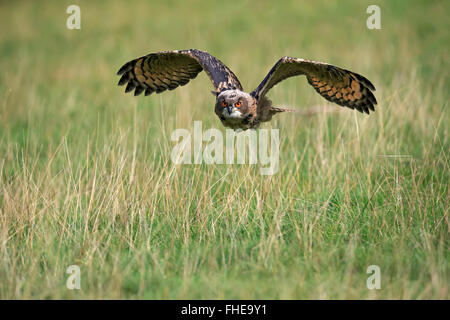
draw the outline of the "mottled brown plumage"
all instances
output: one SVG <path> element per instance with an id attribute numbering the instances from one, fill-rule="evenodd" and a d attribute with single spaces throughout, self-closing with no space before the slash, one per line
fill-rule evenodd
<path id="1" fill-rule="evenodd" d="M 159 93 L 167 90 L 172 90 L 180 86 L 187 84 L 190 80 L 195 78 L 199 72 L 203 70 L 207 73 L 218 93 L 225 89 L 237 89 L 242 90 L 242 86 L 236 76 L 219 60 L 205 52 L 193 49 L 189 50 L 177 50 L 154 53 L 138 58 L 127 63 L 121 67 L 117 74 L 122 76 L 118 85 L 127 85 L 125 92 L 135 90 L 135 95 L 138 95 L 145 90 L 145 96 L 154 92 Z"/>
<path id="2" fill-rule="evenodd" d="M 287 78 L 299 75 L 305 75 L 308 81 L 320 95 L 332 102 L 369 114 L 369 109 L 375 111 L 374 106 L 378 103 L 371 91 L 376 89 L 369 80 L 358 74 L 329 64 L 302 59 L 289 57 L 283 57 L 273 67 L 261 83 L 251 94 L 256 97 L 263 97 L 274 85 Z"/>
<path id="3" fill-rule="evenodd" d="M 321 96 L 334 103 L 369 114 L 369 110 L 375 111 L 376 100 L 372 92 L 375 88 L 370 81 L 360 75 L 344 69 L 324 63 L 289 57 L 283 57 L 276 63 L 256 89 L 250 93 L 244 92 L 242 86 L 234 73 L 219 60 L 206 52 L 194 49 L 158 52 L 147 55 L 131 61 L 122 66 L 118 72 L 121 77 L 119 85 L 127 84 L 125 92 L 135 90 L 133 94 L 138 95 L 145 91 L 145 95 L 171 90 L 186 84 L 204 69 L 215 88 L 214 94 L 216 98 L 215 112 L 225 126 L 235 129 L 242 129 L 257 128 L 261 122 L 270 121 L 274 114 L 293 110 L 272 106 L 271 102 L 266 96 L 267 92 L 278 83 L 287 78 L 299 75 L 306 75 L 308 82 Z"/>

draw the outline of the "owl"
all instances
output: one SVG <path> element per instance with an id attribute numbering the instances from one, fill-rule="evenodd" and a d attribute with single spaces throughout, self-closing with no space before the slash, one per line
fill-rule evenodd
<path id="1" fill-rule="evenodd" d="M 369 80 L 358 74 L 329 64 L 285 56 L 278 60 L 259 85 L 252 92 L 245 92 L 238 78 L 228 67 L 215 57 L 206 52 L 195 49 L 184 50 L 164 51 L 146 55 L 128 62 L 121 67 L 117 74 L 121 77 L 117 85 L 126 85 L 125 93 L 134 90 L 135 97 L 143 92 L 148 95 L 174 89 L 186 84 L 204 70 L 210 79 L 214 87 L 213 94 L 215 98 L 215 104 L 214 111 L 224 126 L 237 130 L 255 129 L 263 122 L 270 121 L 275 114 L 296 111 L 281 107 L 273 106 L 271 100 L 266 96 L 269 90 L 283 80 L 294 76 L 305 75 L 309 84 L 324 98 L 337 104 L 369 114 L 370 110 L 375 111 L 376 99 L 372 92 L 376 89 Z"/>

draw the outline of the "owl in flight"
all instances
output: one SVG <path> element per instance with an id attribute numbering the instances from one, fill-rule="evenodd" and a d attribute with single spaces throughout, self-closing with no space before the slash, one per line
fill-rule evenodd
<path id="1" fill-rule="evenodd" d="M 186 84 L 204 69 L 216 90 L 212 91 L 215 98 L 215 112 L 225 127 L 244 130 L 257 128 L 261 122 L 269 121 L 274 114 L 293 110 L 272 106 L 272 102 L 266 97 L 267 92 L 274 86 L 286 78 L 301 75 L 305 75 L 308 81 L 321 96 L 334 103 L 369 114 L 369 110 L 375 111 L 374 106 L 377 102 L 371 90 L 375 91 L 373 84 L 366 78 L 358 74 L 329 64 L 297 58 L 285 57 L 278 60 L 257 88 L 250 93 L 244 92 L 241 84 L 236 76 L 228 67 L 215 57 L 206 52 L 195 49 L 157 52 L 146 55 L 128 62 L 119 69 L 118 73 L 121 77 L 118 84 L 122 85 L 127 84 L 125 92 L 134 91 L 135 96 L 145 91 L 145 95 L 171 90 Z"/>

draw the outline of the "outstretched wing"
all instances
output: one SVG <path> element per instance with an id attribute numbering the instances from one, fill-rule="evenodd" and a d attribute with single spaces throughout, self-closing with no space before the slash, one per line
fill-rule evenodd
<path id="1" fill-rule="evenodd" d="M 326 99 L 339 105 L 348 107 L 369 114 L 369 109 L 375 111 L 374 107 L 377 103 L 376 99 L 371 90 L 375 91 L 375 88 L 369 80 L 358 74 L 329 64 L 290 57 L 283 57 L 272 68 L 261 83 L 251 94 L 258 100 L 264 96 L 273 86 L 285 79 L 293 76 L 302 75 L 306 75 L 309 84 L 313 86 L 318 93 Z"/>
<path id="2" fill-rule="evenodd" d="M 190 80 L 195 78 L 200 71 L 205 70 L 213 84 L 217 92 L 227 89 L 236 89 L 243 90 L 239 81 L 232 71 L 225 66 L 222 62 L 206 52 L 194 49 L 188 50 L 178 50 L 153 53 L 147 55 L 128 62 L 120 68 L 116 74 L 121 75 L 118 85 L 123 85 L 127 83 L 125 92 L 135 90 L 134 95 L 138 95 L 145 90 L 145 96 L 154 92 L 159 93 L 167 90 L 172 90 L 180 86 L 187 84 Z"/>

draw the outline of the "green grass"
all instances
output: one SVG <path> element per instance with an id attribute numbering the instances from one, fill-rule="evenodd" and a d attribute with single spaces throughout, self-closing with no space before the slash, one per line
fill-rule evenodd
<path id="1" fill-rule="evenodd" d="M 449 1 L 376 1 L 381 8 L 382 30 L 366 29 L 367 7 L 374 1 L 287 1 L 283 5 L 268 1 L 205 2 L 169 1 L 75 1 L 81 6 L 82 30 L 67 30 L 65 9 L 72 1 L 0 2 L 0 206 L 0 299 L 146 298 L 151 299 L 221 298 L 294 299 L 326 298 L 371 299 L 449 299 L 449 130 Z M 149 52 L 190 48 L 206 49 L 231 67 L 247 90 L 252 90 L 280 56 L 287 55 L 328 62 L 363 74 L 375 84 L 378 110 L 369 116 L 329 104 L 300 78 L 290 79 L 273 89 L 269 96 L 275 103 L 303 108 L 322 104 L 336 113 L 321 112 L 311 117 L 281 115 L 262 127 L 280 129 L 280 169 L 274 176 L 261 176 L 257 165 L 174 165 L 170 159 L 172 131 L 177 128 L 192 130 L 195 119 L 203 122 L 203 128 L 223 128 L 214 113 L 209 81 L 204 73 L 185 87 L 159 95 L 134 97 L 118 87 L 115 73 L 124 62 Z M 73 263 L 81 267 L 81 290 L 67 290 L 65 269 Z M 378 265 L 381 269 L 381 290 L 366 289 L 367 266 Z"/>

